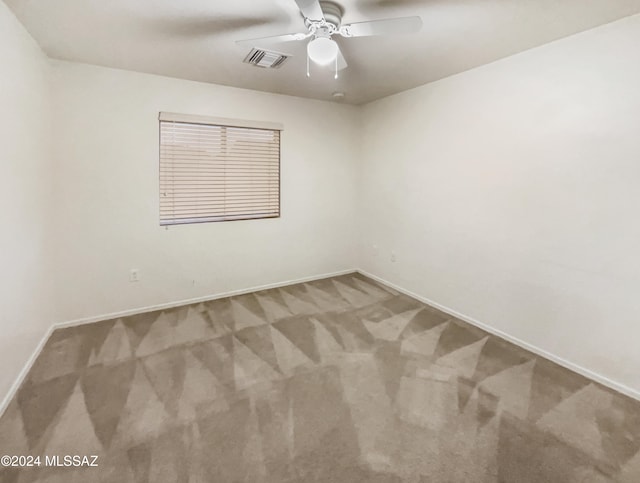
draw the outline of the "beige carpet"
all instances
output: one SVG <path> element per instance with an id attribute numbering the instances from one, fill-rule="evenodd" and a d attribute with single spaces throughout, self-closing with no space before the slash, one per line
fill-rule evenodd
<path id="1" fill-rule="evenodd" d="M 364 277 L 354 274 L 63 330 L 54 333 L 0 422 L 0 455 L 97 455 L 99 467 L 45 467 L 0 469 L 1 482 L 237 483 L 282 482 L 494 482 L 533 483 L 640 482 L 640 404 Z"/>

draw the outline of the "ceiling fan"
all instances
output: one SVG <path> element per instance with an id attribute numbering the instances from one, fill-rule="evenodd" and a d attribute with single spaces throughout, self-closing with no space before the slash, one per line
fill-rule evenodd
<path id="1" fill-rule="evenodd" d="M 338 4 L 331 1 L 307 0 L 294 0 L 303 16 L 307 32 L 281 35 L 240 41 L 235 42 L 241 46 L 258 47 L 265 44 L 282 43 L 312 39 L 307 42 L 307 76 L 309 76 L 309 60 L 321 65 L 335 64 L 335 77 L 338 78 L 338 71 L 347 67 L 347 63 L 338 45 L 331 37 L 337 35 L 347 38 L 419 32 L 422 26 L 422 19 L 418 16 L 397 18 L 368 21 L 342 25 L 343 8 Z"/>

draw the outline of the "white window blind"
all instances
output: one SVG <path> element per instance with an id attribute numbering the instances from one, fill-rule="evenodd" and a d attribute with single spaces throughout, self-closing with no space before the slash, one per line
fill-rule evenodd
<path id="1" fill-rule="evenodd" d="M 165 225 L 278 217 L 280 212 L 280 126 L 275 124 L 245 122 L 160 113 L 160 224 Z"/>

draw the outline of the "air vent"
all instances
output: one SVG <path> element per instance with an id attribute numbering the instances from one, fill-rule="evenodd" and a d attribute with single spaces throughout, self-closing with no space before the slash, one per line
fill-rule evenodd
<path id="1" fill-rule="evenodd" d="M 253 48 L 245 58 L 244 62 L 258 67 L 267 68 L 279 68 L 289 57 L 280 53 L 262 50 Z"/>

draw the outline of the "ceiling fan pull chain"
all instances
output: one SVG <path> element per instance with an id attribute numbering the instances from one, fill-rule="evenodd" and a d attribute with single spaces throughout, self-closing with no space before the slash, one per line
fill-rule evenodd
<path id="1" fill-rule="evenodd" d="M 307 54 L 307 71 L 306 73 L 307 77 L 310 77 L 310 61 L 308 53 Z"/>
<path id="2" fill-rule="evenodd" d="M 337 79 L 338 79 L 338 57 L 336 54 L 335 63 L 335 74 L 334 78 Z"/>

